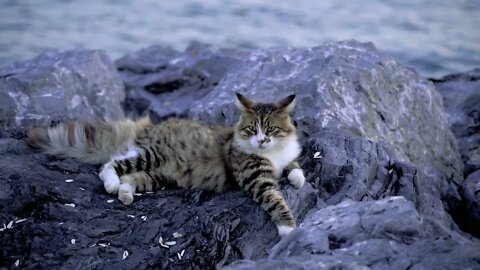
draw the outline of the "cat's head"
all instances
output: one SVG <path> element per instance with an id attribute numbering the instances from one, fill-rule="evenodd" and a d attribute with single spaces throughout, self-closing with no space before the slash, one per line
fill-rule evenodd
<path id="1" fill-rule="evenodd" d="M 243 95 L 236 93 L 236 103 L 241 112 L 240 120 L 235 126 L 235 137 L 238 143 L 244 148 L 250 152 L 261 152 L 280 147 L 288 141 L 296 138 L 296 128 L 292 123 L 289 114 L 294 109 L 295 103 L 295 95 L 291 95 L 279 101 L 272 103 L 258 103 L 250 100 Z"/>

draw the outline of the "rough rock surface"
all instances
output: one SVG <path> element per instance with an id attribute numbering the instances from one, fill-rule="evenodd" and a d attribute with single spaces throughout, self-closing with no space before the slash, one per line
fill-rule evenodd
<path id="1" fill-rule="evenodd" d="M 460 199 L 456 191 L 463 178 L 462 174 L 463 166 L 456 148 L 455 138 L 450 131 L 443 113 L 442 100 L 431 82 L 422 78 L 414 71 L 401 66 L 392 59 L 377 51 L 372 44 L 348 41 L 339 43 L 329 43 L 310 49 L 273 48 L 249 51 L 221 49 L 209 45 L 193 44 L 183 53 L 174 53 L 169 49 L 156 46 L 128 55 L 116 62 L 126 83 L 128 95 L 135 98 L 138 110 L 157 115 L 159 119 L 172 115 L 180 115 L 225 124 L 233 124 L 239 115 L 232 101 L 235 90 L 258 100 L 270 101 L 293 92 L 297 92 L 297 106 L 295 116 L 305 150 L 309 153 L 313 152 L 310 145 L 321 142 L 320 132 L 327 130 L 350 136 L 358 136 L 372 141 L 386 143 L 399 160 L 415 164 L 421 181 L 416 182 L 421 186 L 420 199 L 423 203 L 418 205 L 421 211 L 445 220 L 450 219 L 443 210 L 442 200 Z M 312 156 L 303 154 L 302 163 L 312 163 Z M 175 84 L 175 91 L 167 90 Z M 345 160 L 342 168 L 349 168 Z M 309 171 L 315 175 L 319 171 Z"/>
<path id="2" fill-rule="evenodd" d="M 3 133 L 34 125 L 48 125 L 54 122 L 70 119 L 81 118 L 104 118 L 105 120 L 120 119 L 124 116 L 121 103 L 125 100 L 124 86 L 109 57 L 102 51 L 66 51 L 62 52 L 51 52 L 45 53 L 30 61 L 15 64 L 0 69 L 0 127 Z"/>
<path id="3" fill-rule="evenodd" d="M 0 241 L 7 244 L 0 250 L 0 268 L 41 268 L 86 269 L 210 269 L 226 266 L 231 269 L 387 269 L 427 269 L 440 265 L 447 269 L 480 268 L 478 257 L 480 241 L 460 231 L 445 210 L 449 206 L 463 180 L 463 165 L 452 134 L 444 117 L 441 97 L 435 92 L 431 83 L 380 53 L 370 44 L 349 41 L 329 44 L 306 50 L 286 48 L 251 50 L 220 49 L 209 45 L 193 44 L 183 53 L 160 46 L 155 46 L 127 55 L 116 62 L 126 88 L 125 114 L 132 116 L 149 113 L 157 120 L 176 115 L 229 124 L 233 123 L 238 115 L 233 104 L 233 92 L 238 91 L 252 98 L 270 101 L 296 91 L 298 98 L 294 117 L 304 149 L 300 161 L 309 182 L 298 191 L 287 184 L 282 187 L 287 200 L 301 226 L 284 239 L 280 239 L 268 215 L 239 191 L 222 194 L 200 191 L 187 191 L 173 188 L 137 197 L 132 205 L 126 207 L 104 191 L 96 173 L 98 168 L 67 159 L 60 160 L 34 152 L 27 147 L 22 136 L 0 139 L 0 225 L 5 222 L 5 228 L 0 230 Z M 160 235 L 164 242 L 175 241 L 168 249 L 159 244 Z M 89 84 L 94 85 L 103 78 L 88 77 Z M 183 236 L 174 239 L 175 231 Z"/>
<path id="4" fill-rule="evenodd" d="M 470 232 L 480 238 L 480 129 L 480 69 L 476 69 L 465 73 L 448 75 L 438 79 L 432 79 L 437 89 L 443 96 L 446 114 L 450 127 L 457 139 L 459 151 L 464 164 L 464 175 L 466 179 L 459 189 L 462 201 L 455 204 L 455 209 L 452 214 L 457 219 L 460 226 L 465 230 Z"/>

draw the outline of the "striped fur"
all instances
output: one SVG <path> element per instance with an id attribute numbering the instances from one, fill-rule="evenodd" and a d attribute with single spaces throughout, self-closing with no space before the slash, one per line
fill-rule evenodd
<path id="1" fill-rule="evenodd" d="M 303 173 L 295 160 L 300 153 L 300 147 L 297 141 L 295 128 L 292 124 L 289 115 L 294 105 L 294 96 L 290 96 L 279 102 L 270 104 L 256 103 L 237 93 L 237 105 L 242 112 L 239 122 L 233 127 L 226 127 L 182 119 L 170 119 L 153 126 L 147 117 L 136 121 L 128 120 L 117 122 L 95 124 L 74 122 L 64 123 L 52 128 L 35 128 L 30 131 L 28 141 L 31 146 L 52 155 L 63 157 L 73 157 L 88 163 L 103 164 L 99 174 L 107 192 L 117 194 L 120 201 L 125 204 L 132 204 L 134 191 L 153 191 L 170 184 L 189 189 L 205 189 L 220 192 L 239 187 L 253 200 L 269 213 L 283 235 L 296 226 L 295 221 L 279 188 L 278 179 L 283 172 L 296 188 L 300 188 L 304 181 Z"/>

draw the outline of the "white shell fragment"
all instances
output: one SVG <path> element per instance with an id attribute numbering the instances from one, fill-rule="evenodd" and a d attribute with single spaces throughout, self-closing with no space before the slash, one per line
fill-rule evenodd
<path id="1" fill-rule="evenodd" d="M 321 152 L 315 152 L 313 158 L 315 159 L 319 159 L 323 158 L 320 153 Z"/>
<path id="2" fill-rule="evenodd" d="M 17 223 L 17 224 L 23 222 L 27 221 L 25 220 L 27 219 L 20 219 L 14 222 Z"/>
<path id="3" fill-rule="evenodd" d="M 76 242 L 76 239 L 71 239 L 71 241 L 70 241 L 73 246 Z"/>
<path id="4" fill-rule="evenodd" d="M 18 259 L 15 261 L 15 266 L 18 267 L 20 262 Z"/>
<path id="5" fill-rule="evenodd" d="M 85 189 L 80 187 L 79 189 L 83 191 L 85 191 Z"/>
<path id="6" fill-rule="evenodd" d="M 109 199 L 108 201 L 107 199 L 107 203 L 113 203 L 115 201 L 113 199 Z"/>
<path id="7" fill-rule="evenodd" d="M 11 221 L 7 224 L 6 228 L 8 229 L 11 229 L 13 226 L 13 221 Z"/>
<path id="8" fill-rule="evenodd" d="M 176 245 L 176 241 L 169 241 L 164 243 L 167 245 L 170 246 Z"/>
<path id="9" fill-rule="evenodd" d="M 178 258 L 181 260 L 183 258 L 185 251 L 185 250 L 184 248 L 181 252 L 177 253 Z"/>
<path id="10" fill-rule="evenodd" d="M 73 207 L 77 206 L 73 203 L 69 204 L 65 204 L 65 206 Z"/>
<path id="11" fill-rule="evenodd" d="M 147 220 L 147 216 L 141 216 L 141 218 L 144 222 L 145 221 Z"/>
<path id="12" fill-rule="evenodd" d="M 169 246 L 164 244 L 163 239 L 163 238 L 164 237 L 160 236 L 158 241 L 161 247 L 168 248 L 169 248 Z"/>
<path id="13" fill-rule="evenodd" d="M 110 246 L 110 243 L 105 244 L 103 243 L 99 243 L 98 245 L 102 247 L 106 247 Z"/>
<path id="14" fill-rule="evenodd" d="M 122 261 L 123 260 L 125 260 L 129 255 L 129 253 L 126 249 L 123 253 Z"/>
<path id="15" fill-rule="evenodd" d="M 65 182 L 70 183 L 74 181 L 73 179 L 66 179 Z"/>
<path id="16" fill-rule="evenodd" d="M 177 232 L 176 232 L 171 235 L 175 238 L 181 238 L 183 235 Z"/>
<path id="17" fill-rule="evenodd" d="M 142 196 L 142 193 L 134 193 L 134 196 Z"/>
<path id="18" fill-rule="evenodd" d="M 127 217 L 134 218 L 136 217 L 133 215 L 127 215 Z"/>

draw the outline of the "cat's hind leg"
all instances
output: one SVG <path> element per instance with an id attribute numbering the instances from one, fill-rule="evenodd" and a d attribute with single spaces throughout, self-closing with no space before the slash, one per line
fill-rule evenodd
<path id="1" fill-rule="evenodd" d="M 121 176 L 120 179 L 120 183 L 118 191 L 118 198 L 123 204 L 128 205 L 132 203 L 134 198 L 134 194 L 136 189 L 136 182 L 142 177 L 141 173 L 133 173 L 135 174 L 130 174 Z"/>

